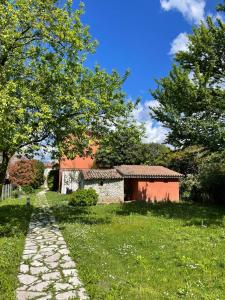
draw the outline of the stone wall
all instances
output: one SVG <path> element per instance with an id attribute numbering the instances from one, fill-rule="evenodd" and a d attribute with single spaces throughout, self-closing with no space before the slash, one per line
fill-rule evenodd
<path id="1" fill-rule="evenodd" d="M 61 173 L 61 192 L 62 194 L 66 194 L 72 191 L 76 191 L 82 184 L 81 175 L 79 170 L 62 170 Z"/>
<path id="2" fill-rule="evenodd" d="M 99 199 L 98 203 L 117 203 L 124 202 L 124 180 L 113 179 L 107 180 L 89 180 L 84 182 L 84 188 L 86 189 L 90 188 L 94 188 L 98 194 L 99 195 Z"/>

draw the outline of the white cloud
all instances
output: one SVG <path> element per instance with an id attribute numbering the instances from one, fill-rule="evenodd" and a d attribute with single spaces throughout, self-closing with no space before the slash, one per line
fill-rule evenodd
<path id="1" fill-rule="evenodd" d="M 188 38 L 187 33 L 180 33 L 173 41 L 171 44 L 170 54 L 173 55 L 175 55 L 177 52 L 182 51 L 187 51 L 188 49 L 187 44 L 188 46 Z"/>
<path id="2" fill-rule="evenodd" d="M 224 23 L 225 23 L 225 19 L 223 15 L 219 12 L 218 12 L 214 15 L 210 13 L 209 14 L 209 15 L 212 19 L 215 24 L 217 22 L 217 18 L 218 19 Z"/>
<path id="3" fill-rule="evenodd" d="M 152 142 L 158 143 L 162 143 L 165 141 L 167 133 L 168 133 L 168 129 L 164 128 L 160 123 L 155 121 L 150 115 L 150 111 L 149 107 L 156 107 L 159 105 L 158 101 L 154 100 L 150 100 L 152 101 L 147 101 L 143 103 L 139 103 L 135 110 L 134 109 L 133 115 L 138 124 L 139 124 L 143 123 L 146 129 L 146 136 L 147 137 L 143 138 L 143 142 L 149 143 Z"/>
<path id="4" fill-rule="evenodd" d="M 201 20 L 204 20 L 205 10 L 206 1 L 204 0 L 160 0 L 161 6 L 164 10 L 168 11 L 174 9 L 175 9 L 182 13 L 183 16 L 190 22 L 198 24 Z"/>

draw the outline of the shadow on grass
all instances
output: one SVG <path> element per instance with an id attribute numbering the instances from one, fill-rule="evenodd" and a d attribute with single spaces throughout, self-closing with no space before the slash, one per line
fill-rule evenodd
<path id="1" fill-rule="evenodd" d="M 108 224 L 111 223 L 111 216 L 108 214 L 103 215 L 99 215 L 94 212 L 92 208 L 88 207 L 75 207 L 68 205 L 58 205 L 52 207 L 54 214 L 55 215 L 57 220 L 62 223 L 76 223 L 90 225 L 104 224 Z"/>
<path id="2" fill-rule="evenodd" d="M 153 203 L 147 203 L 144 201 L 135 201 L 137 202 L 125 203 L 121 206 L 121 209 L 116 213 L 119 215 L 125 215 L 136 214 L 145 215 L 150 214 L 154 216 L 157 216 L 170 219 L 179 219 L 184 221 L 184 226 L 190 226 L 194 225 L 198 226 L 208 226 L 213 225 L 220 226 L 224 226 L 225 206 L 207 205 L 202 205 L 194 203 L 173 203 L 169 202 Z"/>
<path id="3" fill-rule="evenodd" d="M 1 205 L 0 208 L 0 238 L 3 237 L 8 237 L 21 234 L 25 234 L 27 233 L 28 225 L 32 211 L 33 211 L 33 206 L 28 207 L 25 205 L 17 204 L 19 205 L 13 205 L 10 204 L 6 205 Z"/>
<path id="4" fill-rule="evenodd" d="M 112 217 L 116 215 L 121 216 L 127 216 L 133 214 L 154 216 L 183 221 L 183 226 L 208 226 L 212 225 L 217 226 L 225 226 L 224 220 L 225 210 L 225 206 L 205 205 L 190 202 L 178 203 L 165 202 L 157 203 L 148 203 L 144 201 L 129 202 L 117 206 L 99 205 L 96 207 L 75 207 L 69 206 L 66 196 L 54 193 L 48 193 L 47 195 L 55 215 L 58 221 L 64 223 L 98 224 L 110 224 Z"/>

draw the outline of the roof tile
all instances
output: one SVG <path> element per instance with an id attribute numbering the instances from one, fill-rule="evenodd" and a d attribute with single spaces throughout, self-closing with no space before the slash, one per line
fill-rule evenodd
<path id="1" fill-rule="evenodd" d="M 82 173 L 84 177 L 84 180 L 101 179 L 122 179 L 122 176 L 118 173 L 116 169 L 85 169 L 87 170 L 82 170 Z"/>
<path id="2" fill-rule="evenodd" d="M 124 178 L 129 177 L 133 178 L 137 177 L 154 178 L 154 177 L 159 178 L 167 177 L 178 178 L 182 177 L 183 175 L 174 171 L 169 169 L 162 166 L 157 166 L 137 165 L 122 165 L 120 166 L 116 166 L 115 168 Z"/>

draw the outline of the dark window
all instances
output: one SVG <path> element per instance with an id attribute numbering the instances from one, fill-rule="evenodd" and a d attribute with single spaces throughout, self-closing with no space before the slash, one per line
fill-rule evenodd
<path id="1" fill-rule="evenodd" d="M 104 184 L 104 181 L 102 179 L 99 184 L 101 186 L 105 185 Z"/>

